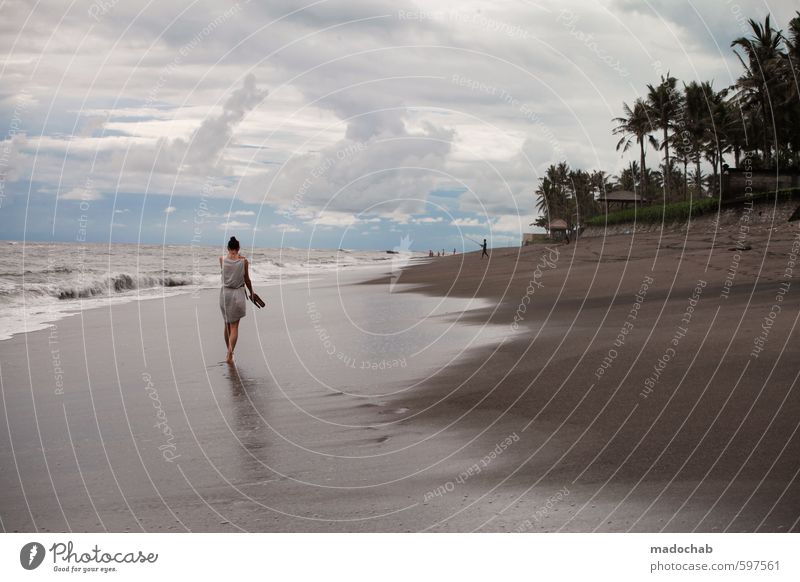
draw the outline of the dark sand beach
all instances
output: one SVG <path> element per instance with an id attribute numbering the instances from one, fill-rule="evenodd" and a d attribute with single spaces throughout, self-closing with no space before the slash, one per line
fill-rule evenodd
<path id="1" fill-rule="evenodd" d="M 5 531 L 798 531 L 800 514 L 800 396 L 795 386 L 800 367 L 796 330 L 800 301 L 800 283 L 787 266 L 798 229 L 793 223 L 749 230 L 747 251 L 733 250 L 737 232 L 732 228 L 715 233 L 707 223 L 685 230 L 581 239 L 569 245 L 499 249 L 487 260 L 474 253 L 436 259 L 406 268 L 391 291 L 385 272 L 365 271 L 258 289 L 268 310 L 250 310 L 242 325 L 236 368 L 226 366 L 217 291 L 97 308 L 57 322 L 52 329 L 18 335 L 2 343 L 2 383 L 0 513 Z"/>
<path id="2" fill-rule="evenodd" d="M 427 409 L 439 423 L 460 415 L 459 425 L 477 433 L 490 423 L 523 433 L 522 446 L 509 449 L 510 471 L 481 493 L 481 498 L 438 527 L 464 530 L 478 523 L 481 530 L 590 531 L 797 531 L 800 523 L 800 461 L 797 324 L 800 316 L 796 256 L 800 243 L 797 223 L 770 224 L 766 216 L 761 225 L 748 227 L 743 239 L 737 223 L 718 230 L 710 220 L 699 221 L 688 231 L 680 226 L 663 232 L 580 239 L 575 245 L 495 250 L 491 263 L 473 256 L 453 257 L 408 271 L 406 281 L 420 284 L 419 292 L 491 298 L 497 305 L 476 315 L 476 319 L 523 327 L 527 332 L 510 338 L 500 349 L 486 348 L 466 365 L 451 367 L 447 376 L 414 393 L 408 406 Z M 519 308 L 525 295 L 532 297 L 523 314 Z M 427 407 L 446 396 L 446 406 Z M 737 250 L 737 240 L 750 250 Z"/>

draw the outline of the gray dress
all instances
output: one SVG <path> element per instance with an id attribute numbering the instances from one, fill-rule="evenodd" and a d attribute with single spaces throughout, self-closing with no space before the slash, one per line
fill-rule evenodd
<path id="1" fill-rule="evenodd" d="M 246 293 L 244 285 L 244 277 L 245 259 L 234 260 L 224 257 L 222 264 L 222 287 L 220 291 L 220 307 L 224 319 L 226 323 L 232 323 L 236 322 L 246 315 Z"/>

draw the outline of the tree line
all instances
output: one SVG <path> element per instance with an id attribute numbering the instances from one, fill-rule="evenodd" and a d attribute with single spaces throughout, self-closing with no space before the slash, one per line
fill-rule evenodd
<path id="1" fill-rule="evenodd" d="M 733 40 L 731 46 L 743 70 L 733 86 L 716 89 L 711 81 L 693 81 L 684 83 L 667 73 L 654 84 L 648 84 L 645 96 L 622 105 L 622 115 L 614 119 L 613 134 L 619 136 L 616 151 L 638 150 L 638 161 L 633 161 L 615 177 L 604 172 L 571 169 L 565 161 L 551 165 L 540 180 L 536 191 L 539 216 L 535 224 L 546 227 L 550 219 L 562 218 L 573 226 L 603 211 L 597 199 L 601 193 L 616 190 L 631 190 L 650 200 L 657 199 L 666 203 L 718 195 L 723 167 L 731 162 L 739 168 L 745 158 L 752 169 L 779 169 L 783 171 L 800 171 L 800 14 L 798 10 L 785 32 L 774 28 L 768 14 L 763 23 L 749 19 L 750 34 Z M 661 158 L 655 169 L 647 166 L 647 152 L 652 149 L 661 152 Z"/>

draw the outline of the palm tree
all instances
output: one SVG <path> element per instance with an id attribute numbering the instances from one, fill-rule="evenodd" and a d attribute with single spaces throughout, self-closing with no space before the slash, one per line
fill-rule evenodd
<path id="1" fill-rule="evenodd" d="M 636 191 L 637 187 L 637 181 L 642 179 L 639 165 L 635 161 L 631 161 L 628 166 L 621 171 L 619 176 L 615 176 L 614 188 L 617 190 Z"/>
<path id="2" fill-rule="evenodd" d="M 592 195 L 595 200 L 596 200 L 611 190 L 612 185 L 608 175 L 605 171 L 598 170 L 592 172 L 590 180 Z"/>
<path id="3" fill-rule="evenodd" d="M 662 164 L 660 168 L 660 174 L 665 185 L 668 180 L 671 185 L 679 184 L 683 179 L 683 174 L 678 166 L 678 159 L 674 156 L 670 158 L 670 163 L 669 170 Z"/>
<path id="4" fill-rule="evenodd" d="M 789 34 L 787 40 L 788 54 L 793 67 L 796 72 L 800 66 L 800 11 L 796 11 L 796 15 L 789 23 Z"/>
<path id="5" fill-rule="evenodd" d="M 752 113 L 742 108 L 740 102 L 734 99 L 725 102 L 730 114 L 730 124 L 727 129 L 727 141 L 734 154 L 734 163 L 737 168 L 741 166 L 741 155 L 743 151 L 747 151 L 748 136 L 754 133 L 753 125 L 754 125 Z"/>
<path id="6" fill-rule="evenodd" d="M 545 170 L 545 175 L 541 178 L 536 193 L 539 198 L 537 205 L 537 209 L 546 220 L 545 225 L 557 218 L 568 217 L 571 213 L 569 207 L 568 187 L 569 177 L 569 167 L 566 162 L 561 162 L 557 165 L 552 164 Z"/>
<path id="7" fill-rule="evenodd" d="M 731 43 L 732 48 L 740 48 L 744 56 L 735 49 L 734 52 L 744 68 L 744 72 L 735 85 L 739 90 L 737 97 L 745 107 L 757 111 L 761 119 L 760 131 L 763 142 L 763 152 L 766 166 L 772 166 L 771 143 L 776 143 L 776 136 L 773 130 L 775 114 L 774 107 L 779 94 L 779 86 L 781 82 L 780 70 L 785 64 L 781 47 L 784 40 L 782 33 L 771 26 L 769 13 L 763 25 L 752 19 L 748 20 L 753 34 L 749 37 L 739 37 Z"/>
<path id="8" fill-rule="evenodd" d="M 727 88 L 716 93 L 710 82 L 704 82 L 702 86 L 709 102 L 711 127 L 710 144 L 716 151 L 714 158 L 716 162 L 713 167 L 715 185 L 719 185 L 718 177 L 721 173 L 724 162 L 724 155 L 732 150 L 732 145 L 737 139 L 737 127 L 740 123 L 738 113 L 732 103 L 726 99 L 728 92 Z"/>
<path id="9" fill-rule="evenodd" d="M 684 98 L 683 105 L 682 130 L 686 133 L 691 145 L 691 160 L 695 166 L 694 174 L 699 175 L 703 148 L 708 139 L 710 127 L 710 115 L 705 84 L 701 85 L 694 80 L 688 84 L 684 84 Z M 700 182 L 694 181 L 695 189 L 695 195 L 701 196 Z M 683 159 L 688 165 L 688 160 Z"/>
<path id="10" fill-rule="evenodd" d="M 669 133 L 674 127 L 675 118 L 680 109 L 682 98 L 676 90 L 677 79 L 667 73 L 666 77 L 662 75 L 660 83 L 656 86 L 648 84 L 647 104 L 653 119 L 653 124 L 663 132 L 661 146 L 664 150 L 664 166 L 668 168 L 672 167 L 670 160 L 669 139 Z M 669 200 L 671 180 L 668 173 L 664 183 L 664 198 Z"/>
<path id="11" fill-rule="evenodd" d="M 539 197 L 536 206 L 537 211 L 544 217 L 547 218 L 549 214 L 549 210 L 552 206 L 553 200 L 553 187 L 547 177 L 541 177 L 535 194 Z"/>
<path id="12" fill-rule="evenodd" d="M 594 196 L 593 185 L 593 175 L 586 171 L 578 169 L 570 171 L 569 176 L 569 180 L 577 214 L 575 222 L 577 226 L 587 219 L 597 214 L 598 208 L 598 204 Z"/>
<path id="13" fill-rule="evenodd" d="M 702 187 L 706 177 L 698 166 L 694 171 L 690 173 L 689 178 L 689 183 L 696 192 L 702 192 Z"/>
<path id="14" fill-rule="evenodd" d="M 613 134 L 622 136 L 616 146 L 616 150 L 627 151 L 634 142 L 638 144 L 640 149 L 640 183 L 643 190 L 642 195 L 647 196 L 647 177 L 645 157 L 646 142 L 654 148 L 658 148 L 658 142 L 651 134 L 653 128 L 650 120 L 648 107 L 645 101 L 640 98 L 635 101 L 632 109 L 628 104 L 623 102 L 623 110 L 624 116 L 612 120 L 619 125 L 613 129 Z"/>
<path id="15" fill-rule="evenodd" d="M 688 200 L 688 165 L 693 159 L 690 149 L 685 148 L 677 148 L 674 156 L 673 165 L 681 164 L 684 167 L 680 177 L 682 182 L 681 194 L 684 200 Z"/>
<path id="16" fill-rule="evenodd" d="M 614 187 L 641 191 L 645 197 L 652 191 L 662 190 L 665 201 L 674 200 L 680 189 L 686 198 L 691 188 L 697 196 L 702 195 L 704 182 L 710 192 L 717 190 L 726 156 L 732 152 L 737 168 L 744 153 L 752 167 L 790 166 L 800 170 L 800 10 L 788 25 L 786 36 L 772 26 L 770 15 L 761 23 L 749 19 L 750 34 L 736 39 L 731 45 L 744 70 L 733 87 L 716 91 L 710 81 L 694 81 L 683 85 L 683 91 L 676 91 L 677 80 L 667 72 L 656 85 L 648 84 L 646 97 L 622 105 L 623 115 L 614 119 L 613 135 L 620 136 L 615 149 L 626 153 L 635 143 L 639 150 L 639 162 L 631 161 L 615 179 Z M 540 222 L 546 223 L 555 218 L 571 219 L 575 214 L 585 218 L 598 210 L 597 197 L 610 188 L 607 174 L 601 171 L 571 170 L 565 161 L 548 168 L 537 189 Z M 662 162 L 652 169 L 646 167 L 647 145 L 664 150 Z"/>
<path id="17" fill-rule="evenodd" d="M 800 10 L 793 19 L 789 22 L 788 33 L 786 40 L 787 52 L 786 58 L 787 62 L 786 72 L 788 79 L 787 101 L 790 105 L 788 118 L 784 126 L 788 131 L 788 137 L 787 141 L 793 154 L 793 161 L 795 170 L 800 169 Z"/>

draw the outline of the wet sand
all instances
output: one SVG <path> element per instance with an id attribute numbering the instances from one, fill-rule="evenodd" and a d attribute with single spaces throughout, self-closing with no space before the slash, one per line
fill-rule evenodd
<path id="1" fill-rule="evenodd" d="M 800 514 L 800 458 L 797 327 L 800 281 L 784 278 L 797 226 L 749 232 L 750 251 L 730 251 L 736 233 L 710 234 L 707 229 L 581 240 L 569 246 L 495 250 L 488 261 L 476 253 L 438 259 L 405 269 L 392 289 L 384 273 L 348 273 L 318 281 L 257 289 L 269 309 L 247 313 L 233 369 L 222 363 L 224 348 L 216 291 L 95 309 L 58 322 L 54 328 L 0 342 L 3 413 L 0 417 L 0 516 L 5 531 L 797 531 Z M 751 355 L 765 320 L 779 303 L 760 353 Z M 776 301 L 782 280 L 792 283 Z"/>
<path id="2" fill-rule="evenodd" d="M 269 307 L 257 312 L 249 305 L 236 352 L 236 369 L 223 363 L 225 352 L 217 291 L 97 308 L 57 322 L 53 328 L 17 336 L 0 344 L 3 413 L 0 417 L 0 515 L 5 531 L 414 531 L 428 524 L 423 497 L 459 464 L 445 458 L 463 445 L 459 435 L 414 421 L 419 412 L 400 404 L 429 375 L 466 358 L 471 345 L 487 345 L 499 340 L 490 329 L 456 323 L 465 311 L 486 302 L 399 294 L 400 287 L 354 285 L 384 272 L 358 271 L 311 281 L 257 289 Z M 478 452 L 463 452 L 464 460 Z"/>

